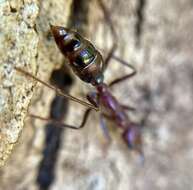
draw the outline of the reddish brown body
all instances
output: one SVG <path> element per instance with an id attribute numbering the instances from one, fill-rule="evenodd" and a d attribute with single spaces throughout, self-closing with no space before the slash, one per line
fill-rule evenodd
<path id="1" fill-rule="evenodd" d="M 100 105 L 103 107 L 104 113 L 104 114 L 106 113 L 107 114 L 108 112 L 108 116 L 113 119 L 116 123 L 117 126 L 123 129 L 125 129 L 127 128 L 126 124 L 130 122 L 129 121 L 128 117 L 123 108 L 119 103 L 116 98 L 112 95 L 107 86 L 107 85 L 103 84 L 103 83 L 97 86 L 96 87 L 98 92 L 99 104 Z"/>
<path id="2" fill-rule="evenodd" d="M 132 148 L 136 150 L 142 154 L 141 145 L 142 144 L 141 139 L 141 133 L 138 125 L 131 122 L 130 121 L 123 107 L 123 105 L 122 107 L 116 98 L 115 98 L 109 90 L 107 85 L 103 83 L 100 84 L 96 86 L 97 92 L 97 96 L 95 96 L 99 99 L 97 100 L 98 104 L 102 109 L 102 113 L 109 117 L 115 123 L 117 127 L 121 128 L 123 131 L 123 138 L 124 140 L 130 148 Z"/>

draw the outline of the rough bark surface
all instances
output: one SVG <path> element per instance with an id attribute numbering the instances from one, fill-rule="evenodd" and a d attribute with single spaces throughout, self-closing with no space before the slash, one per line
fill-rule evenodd
<path id="1" fill-rule="evenodd" d="M 31 98 L 34 85 L 34 82 L 27 80 L 13 69 L 13 66 L 21 67 L 32 71 L 33 74 L 36 70 L 36 64 L 37 48 L 38 38 L 36 33 L 34 29 L 34 25 L 38 12 L 37 1 L 26 1 L 22 2 L 16 1 L 0 1 L 0 16 L 1 14 L 0 23 L 0 75 L 0 166 L 2 166 L 8 157 L 11 152 L 13 147 L 17 141 L 20 135 L 21 131 L 23 127 L 23 122 L 26 112 L 28 106 Z"/>
<path id="2" fill-rule="evenodd" d="M 114 87 L 112 91 L 121 102 L 135 107 L 137 111 L 128 113 L 132 120 L 143 124 L 142 134 L 144 143 L 143 147 L 145 154 L 145 163 L 142 167 L 138 162 L 138 157 L 127 149 L 113 123 L 107 123 L 112 137 L 112 143 L 106 148 L 106 141 L 100 129 L 97 114 L 93 112 L 85 128 L 79 131 L 66 130 L 56 170 L 55 182 L 50 189 L 61 189 L 76 190 L 80 189 L 97 190 L 137 190 L 161 189 L 192 190 L 193 178 L 192 146 L 193 142 L 193 87 L 192 83 L 193 77 L 193 59 L 192 55 L 193 43 L 193 4 L 191 0 L 180 1 L 156 0 L 137 0 L 133 1 L 117 0 L 104 1 L 111 13 L 111 17 L 119 35 L 116 55 L 129 62 L 136 67 L 138 74 L 133 78 Z M 64 61 L 49 34 L 48 22 L 60 25 L 65 25 L 68 17 L 68 8 L 71 1 L 42 1 L 39 6 L 39 16 L 36 20 L 38 35 L 40 42 L 37 49 L 37 35 L 32 28 L 26 30 L 33 33 L 25 44 L 22 37 L 18 42 L 18 50 L 21 43 L 24 48 L 30 48 L 25 55 L 27 64 L 26 69 L 32 68 L 35 74 L 37 61 L 39 68 L 38 75 L 47 80 L 52 69 Z M 0 172 L 0 189 L 38 189 L 35 181 L 43 143 L 43 121 L 31 120 L 27 124 L 20 141 L 10 160 Z M 15 134 L 19 134 L 26 110 L 32 94 L 25 96 L 24 89 L 32 90 L 33 83 L 17 73 L 14 78 L 10 77 L 9 70 L 13 63 L 18 65 L 20 54 L 15 54 L 14 61 L 6 58 L 4 51 L 10 55 L 14 55 L 9 45 L 2 34 L 1 38 L 3 46 L 0 50 L 1 54 L 0 74 L 1 73 L 0 84 L 3 89 L 0 93 L 0 99 L 1 122 L 7 130 L 12 125 L 5 123 L 15 117 L 12 113 L 21 114 L 20 122 L 16 125 L 20 127 Z M 104 20 L 98 2 L 93 0 L 90 4 L 88 31 L 88 38 L 98 47 L 105 50 L 102 54 L 108 50 L 112 43 L 112 37 L 108 26 Z M 52 93 L 44 88 L 40 87 L 31 107 L 30 111 L 45 116 L 47 112 L 49 103 Z M 107 82 L 128 72 L 124 67 L 112 60 L 104 77 Z M 10 16 L 1 18 L 0 22 L 7 23 L 5 28 L 0 25 L 1 33 L 12 36 L 16 35 L 7 27 L 15 28 L 16 23 L 14 14 L 20 14 L 10 12 Z M 84 108 L 73 103 L 70 108 L 67 123 L 79 123 Z M 82 92 L 90 89 L 89 85 L 85 85 L 78 79 L 71 92 L 79 97 Z M 5 7 L 1 10 L 8 14 L 11 10 L 9 4 L 5 1 L 0 6 Z M 9 101 L 10 93 L 15 94 L 12 98 L 11 108 L 3 106 Z M 21 109 L 16 102 L 22 99 L 26 108 Z M 14 86 L 18 86 L 19 91 L 13 91 Z M 34 51 L 28 44 L 33 42 Z M 12 115 L 5 121 L 5 115 Z M 6 89 L 3 81 L 8 81 Z M 19 95 L 24 93 L 24 101 Z M 2 18 L 10 19 L 6 22 Z M 39 56 L 35 58 L 37 51 Z M 13 19 L 14 25 L 10 24 Z M 13 144 L 17 141 L 12 139 Z M 6 97 L 6 100 L 1 97 Z"/>

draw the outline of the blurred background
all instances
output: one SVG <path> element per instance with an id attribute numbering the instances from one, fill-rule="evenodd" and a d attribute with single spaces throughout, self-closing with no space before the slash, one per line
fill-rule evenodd
<path id="1" fill-rule="evenodd" d="M 25 116 L 27 112 L 42 116 L 64 118 L 64 122 L 76 125 L 80 124 L 85 107 L 65 100 L 56 96 L 53 91 L 25 77 L 10 85 L 9 70 L 5 65 L 11 65 L 23 63 L 29 71 L 33 71 L 38 77 L 59 87 L 66 92 L 82 99 L 86 98 L 85 94 L 93 89 L 90 85 L 82 82 L 66 67 L 66 61 L 56 46 L 49 29 L 49 24 L 65 26 L 75 28 L 101 50 L 102 56 L 106 56 L 113 42 L 113 38 L 110 28 L 105 19 L 100 5 L 97 0 L 86 1 L 82 0 L 74 0 L 42 1 L 30 0 L 20 1 L 14 0 L 8 1 L 0 1 L 0 33 L 1 46 L 0 50 L 1 60 L 0 69 L 1 73 L 0 82 L 0 117 L 1 125 L 0 136 L 1 162 L 10 155 L 6 163 L 0 170 L 0 189 L 11 190 L 57 190 L 61 189 L 74 190 L 164 190 L 173 189 L 180 190 L 184 189 L 191 190 L 193 186 L 193 82 L 193 56 L 192 52 L 193 46 L 193 4 L 191 0 L 180 1 L 154 0 L 103 0 L 118 36 L 117 42 L 118 46 L 115 55 L 128 62 L 136 68 L 137 72 L 136 76 L 112 88 L 112 92 L 121 103 L 134 107 L 136 111 L 128 112 L 131 119 L 142 125 L 143 148 L 145 156 L 145 164 L 140 166 L 137 156 L 127 148 L 113 123 L 107 122 L 112 141 L 109 146 L 100 128 L 98 114 L 93 111 L 86 125 L 83 129 L 76 131 L 58 128 L 54 124 Z M 105 82 L 109 82 L 118 77 L 122 76 L 130 71 L 112 59 L 105 74 Z M 25 103 L 21 102 L 15 107 L 16 98 L 22 99 L 21 92 L 27 95 L 23 99 Z M 12 97 L 11 101 L 4 101 L 4 96 L 9 97 L 12 91 L 19 95 Z M 24 39 L 21 33 L 13 32 L 12 28 L 16 28 L 26 34 L 30 34 Z M 5 132 L 9 131 L 9 136 L 14 137 L 14 144 L 5 137 Z M 11 117 L 16 118 L 16 123 L 9 123 Z M 21 112 L 23 116 L 18 120 L 16 115 Z M 10 39 L 17 39 L 13 44 Z M 61 75 L 61 69 L 66 75 Z M 18 77 L 19 73 L 12 73 Z M 12 126 L 18 126 L 17 130 Z M 10 151 L 14 145 L 14 150 Z"/>

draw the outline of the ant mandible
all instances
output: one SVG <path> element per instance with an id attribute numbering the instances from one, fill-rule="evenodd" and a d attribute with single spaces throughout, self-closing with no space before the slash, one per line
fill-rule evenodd
<path id="1" fill-rule="evenodd" d="M 60 89 L 56 88 L 41 80 L 27 72 L 17 67 L 16 70 L 36 80 L 50 88 L 55 90 L 57 94 L 65 97 L 89 107 L 85 112 L 81 123 L 79 127 L 77 127 L 65 124 L 62 124 L 63 127 L 74 129 L 79 129 L 84 127 L 89 115 L 91 110 L 94 109 L 100 112 L 100 117 L 102 121 L 105 118 L 109 119 L 115 123 L 117 127 L 123 130 L 122 135 L 123 139 L 129 148 L 134 150 L 139 153 L 142 161 L 144 160 L 142 148 L 142 141 L 141 136 L 140 125 L 136 123 L 130 121 L 126 112 L 127 109 L 131 109 L 127 106 L 121 105 L 118 101 L 112 94 L 108 88 L 135 75 L 136 71 L 133 67 L 124 61 L 114 56 L 114 58 L 124 65 L 127 66 L 133 70 L 133 72 L 122 77 L 114 80 L 108 85 L 104 83 L 104 73 L 113 54 L 116 48 L 116 43 L 114 42 L 112 47 L 107 57 L 104 62 L 102 56 L 92 43 L 83 37 L 77 32 L 73 30 L 60 26 L 56 26 L 50 25 L 53 36 L 58 47 L 62 53 L 68 60 L 69 65 L 75 74 L 83 81 L 92 85 L 96 88 L 96 92 L 92 92 L 87 95 L 87 100 L 92 104 L 89 104 L 69 95 L 64 94 Z M 99 0 L 100 5 L 102 8 L 106 19 L 110 25 L 115 42 L 117 37 L 115 31 L 108 13 L 101 0 Z M 49 118 L 45 118 L 31 114 L 32 117 L 38 118 L 44 120 L 54 120 Z M 105 122 L 101 122 L 103 130 L 105 128 L 104 123 Z M 56 120 L 55 122 L 59 122 L 61 125 L 61 122 Z"/>

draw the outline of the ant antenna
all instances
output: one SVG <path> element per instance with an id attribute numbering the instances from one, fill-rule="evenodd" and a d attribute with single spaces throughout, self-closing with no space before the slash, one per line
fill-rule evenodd
<path id="1" fill-rule="evenodd" d="M 53 86 L 49 84 L 48 83 L 41 80 L 28 72 L 23 70 L 23 69 L 16 67 L 14 67 L 15 70 L 35 80 L 51 89 L 55 91 L 57 95 L 67 98 L 72 101 L 76 102 L 84 106 L 88 107 L 97 111 L 99 111 L 99 108 L 98 108 L 93 105 L 86 102 L 75 97 L 68 94 L 63 93 L 60 89 Z"/>

